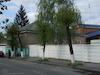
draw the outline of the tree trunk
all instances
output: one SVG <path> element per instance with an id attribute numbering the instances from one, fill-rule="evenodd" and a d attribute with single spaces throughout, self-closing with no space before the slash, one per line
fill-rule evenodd
<path id="1" fill-rule="evenodd" d="M 42 59 L 46 58 L 45 57 L 45 43 L 44 46 L 43 51 L 43 55 Z"/>
<path id="2" fill-rule="evenodd" d="M 23 51 L 21 51 L 21 57 L 25 57 L 23 55 Z"/>
<path id="3" fill-rule="evenodd" d="M 67 34 L 69 47 L 71 56 L 71 62 L 74 63 L 75 63 L 74 54 L 72 44 L 71 36 L 70 32 L 69 27 L 66 27 Z"/>
<path id="4" fill-rule="evenodd" d="M 15 55 L 14 55 L 16 58 L 17 47 L 15 47 Z"/>
<path id="5" fill-rule="evenodd" d="M 11 47 L 12 51 L 11 52 L 11 57 L 13 57 L 14 53 L 13 49 L 14 51 L 14 47 L 12 45 Z"/>
<path id="6" fill-rule="evenodd" d="M 19 43 L 21 51 L 22 52 L 23 52 L 22 43 L 19 35 L 20 33 L 18 30 L 18 35 Z M 23 53 L 21 53 L 22 58 L 23 57 Z"/>

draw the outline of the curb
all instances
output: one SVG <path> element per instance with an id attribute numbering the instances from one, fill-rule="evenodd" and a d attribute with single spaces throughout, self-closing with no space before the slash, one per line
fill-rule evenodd
<path id="1" fill-rule="evenodd" d="M 86 72 L 95 72 L 93 73 L 97 72 L 95 73 L 100 73 L 100 71 L 92 70 L 84 68 L 75 67 L 71 67 L 66 65 L 66 67 L 65 65 L 53 64 L 48 63 L 44 62 L 39 64 L 43 64 L 55 66 L 64 67 L 70 68 L 73 69 L 82 70 Z M 37 63 L 39 63 L 38 61 Z"/>

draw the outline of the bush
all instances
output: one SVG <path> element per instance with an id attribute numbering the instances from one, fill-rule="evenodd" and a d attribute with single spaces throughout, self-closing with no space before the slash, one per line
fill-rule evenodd
<path id="1" fill-rule="evenodd" d="M 45 58 L 42 60 L 48 62 L 50 61 L 46 58 Z"/>
<path id="2" fill-rule="evenodd" d="M 50 61 L 46 58 L 43 59 L 41 58 L 37 61 L 41 62 L 45 61 L 43 62 L 48 62 Z"/>
<path id="3" fill-rule="evenodd" d="M 71 62 L 66 65 L 68 66 L 75 67 L 80 66 L 84 65 L 83 64 L 79 62 L 71 63 Z"/>

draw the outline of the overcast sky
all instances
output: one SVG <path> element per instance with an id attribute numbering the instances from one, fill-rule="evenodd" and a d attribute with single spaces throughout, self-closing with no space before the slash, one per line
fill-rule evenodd
<path id="1" fill-rule="evenodd" d="M 7 7 L 8 5 L 8 10 L 4 11 L 3 10 L 4 14 L 2 15 L 0 15 L 0 21 L 5 19 L 8 18 L 12 23 L 13 21 L 14 17 L 15 19 L 15 14 L 17 13 L 19 9 L 21 4 L 23 5 L 27 13 L 28 17 L 30 21 L 30 23 L 34 22 L 36 18 L 37 12 L 37 6 L 38 0 L 11 0 L 11 1 L 6 3 Z M 83 23 L 88 24 L 93 24 L 100 25 L 100 0 L 75 0 L 75 3 L 81 12 L 82 20 Z M 90 21 L 89 18 L 89 9 L 90 11 Z M 89 2 L 90 4 L 90 10 L 89 7 Z M 3 30 L 1 29 L 0 29 L 1 32 Z"/>

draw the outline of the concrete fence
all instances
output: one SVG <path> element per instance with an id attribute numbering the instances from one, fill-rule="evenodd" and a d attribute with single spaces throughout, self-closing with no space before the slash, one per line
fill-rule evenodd
<path id="1" fill-rule="evenodd" d="M 75 60 L 78 61 L 89 62 L 100 63 L 100 45 L 96 45 L 84 44 L 74 44 L 73 47 L 75 56 Z M 70 60 L 70 55 L 69 46 L 67 45 L 46 45 L 46 49 L 45 56 L 46 58 L 50 58 L 63 59 Z M 32 57 L 42 57 L 43 49 L 43 47 L 39 45 L 29 45 L 29 56 Z"/>
<path id="2" fill-rule="evenodd" d="M 3 51 L 5 55 L 6 51 L 6 45 L 0 45 L 0 51 Z"/>

